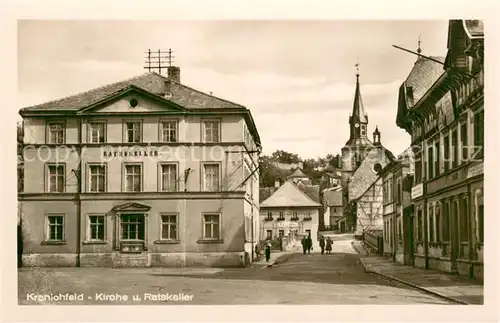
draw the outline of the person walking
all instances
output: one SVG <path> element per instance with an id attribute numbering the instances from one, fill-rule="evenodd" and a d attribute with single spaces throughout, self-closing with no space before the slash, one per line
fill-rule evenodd
<path id="1" fill-rule="evenodd" d="M 306 242 L 307 250 L 308 254 L 310 254 L 310 252 L 313 246 L 312 245 L 312 240 L 310 235 L 306 238 Z"/>
<path id="2" fill-rule="evenodd" d="M 266 262 L 269 262 L 271 253 L 271 244 L 269 240 L 266 243 L 265 248 L 265 252 Z"/>
<path id="3" fill-rule="evenodd" d="M 301 240 L 301 244 L 303 249 L 303 254 L 306 254 L 307 248 L 307 241 L 306 236 L 303 236 Z"/>
<path id="4" fill-rule="evenodd" d="M 326 250 L 327 254 L 331 254 L 333 241 L 332 241 L 330 237 L 328 237 L 326 241 Z"/>
<path id="5" fill-rule="evenodd" d="M 321 249 L 321 253 L 323 256 L 325 249 L 325 240 L 323 236 L 321 236 L 319 241 L 319 245 Z"/>

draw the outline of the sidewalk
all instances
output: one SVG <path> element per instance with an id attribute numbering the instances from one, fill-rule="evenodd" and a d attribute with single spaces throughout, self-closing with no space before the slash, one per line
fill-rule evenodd
<path id="1" fill-rule="evenodd" d="M 377 255 L 360 258 L 360 260 L 367 272 L 378 274 L 399 282 L 403 283 L 426 292 L 458 303 L 472 305 L 480 305 L 484 304 L 484 296 L 483 285 L 476 281 L 462 276 L 448 274 L 437 270 L 416 268 L 411 266 L 398 264 Z M 353 245 L 361 254 L 365 254 L 362 245 L 360 241 L 354 241 Z"/>

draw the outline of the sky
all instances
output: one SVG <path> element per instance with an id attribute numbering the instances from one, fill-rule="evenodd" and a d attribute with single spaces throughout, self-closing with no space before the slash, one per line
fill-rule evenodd
<path id="1" fill-rule="evenodd" d="M 260 135 L 264 153 L 269 154 L 278 149 L 296 153 L 303 158 L 315 158 L 339 153 L 349 136 L 348 118 L 353 104 L 356 75 L 355 63 L 359 62 L 361 91 L 365 110 L 369 118 L 368 132 L 370 139 L 375 126 L 379 128 L 383 145 L 397 155 L 410 145 L 410 136 L 396 125 L 398 90 L 413 66 L 417 56 L 391 47 L 396 45 L 416 51 L 419 36 L 423 55 L 446 56 L 448 20 L 404 21 L 354 21 L 280 20 L 216 21 L 93 21 L 19 20 L 18 25 L 18 104 L 20 108 L 67 96 L 144 73 L 144 52 L 148 50 L 167 50 L 171 48 L 174 53 L 174 65 L 180 67 L 182 83 L 194 88 L 243 105 L 250 109 Z"/>

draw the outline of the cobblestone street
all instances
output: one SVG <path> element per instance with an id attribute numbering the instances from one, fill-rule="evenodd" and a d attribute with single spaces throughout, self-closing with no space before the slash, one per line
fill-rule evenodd
<path id="1" fill-rule="evenodd" d="M 269 268 L 258 266 L 251 268 L 217 269 L 211 268 L 141 268 L 125 269 L 99 268 L 24 268 L 19 271 L 19 304 L 57 303 L 62 304 L 245 304 L 441 304 L 448 304 L 442 300 L 384 279 L 377 275 L 365 273 L 359 260 L 360 256 L 351 249 L 349 240 L 341 240 L 334 243 L 334 254 L 322 255 L 316 250 L 309 255 L 298 253 L 289 256 L 285 262 Z M 71 301 L 34 300 L 35 295 L 49 294 L 82 293 L 83 299 Z M 133 295 L 137 295 L 138 299 L 133 301 Z M 123 294 L 129 298 L 124 299 Z"/>

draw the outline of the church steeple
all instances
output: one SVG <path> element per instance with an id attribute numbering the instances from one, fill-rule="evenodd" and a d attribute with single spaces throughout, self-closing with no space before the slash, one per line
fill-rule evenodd
<path id="1" fill-rule="evenodd" d="M 368 123 L 368 117 L 365 113 L 360 90 L 359 77 L 359 63 L 356 63 L 357 72 L 356 75 L 356 82 L 355 95 L 354 99 L 353 108 L 349 121 L 351 132 L 351 138 L 357 138 L 366 137 L 366 127 Z"/>

